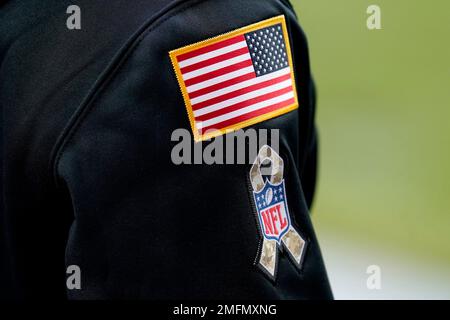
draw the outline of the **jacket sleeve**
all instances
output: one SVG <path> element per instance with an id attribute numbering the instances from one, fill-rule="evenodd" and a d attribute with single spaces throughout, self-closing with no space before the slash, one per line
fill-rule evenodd
<path id="1" fill-rule="evenodd" d="M 305 147 L 309 143 L 313 109 L 310 99 L 310 75 L 305 40 L 290 6 L 280 0 L 214 1 L 177 1 L 158 16 L 149 20 L 120 51 L 77 111 L 62 137 L 54 159 L 54 172 L 58 185 L 68 190 L 72 202 L 74 217 L 67 243 L 66 264 L 79 266 L 82 274 L 81 290 L 68 290 L 68 296 L 73 299 L 144 298 L 263 298 L 267 299 L 292 298 L 331 298 L 331 293 L 319 248 L 309 217 L 307 203 L 300 183 L 299 164 L 304 162 Z M 300 109 L 258 124 L 257 128 L 279 128 L 281 138 L 280 153 L 285 159 L 286 186 L 293 223 L 308 243 L 302 268 L 296 268 L 287 255 L 279 253 L 277 280 L 269 278 L 255 266 L 261 242 L 252 195 L 249 191 L 248 176 L 250 165 L 178 165 L 171 160 L 171 153 L 177 142 L 172 141 L 172 133 L 179 128 L 191 132 L 190 123 L 169 55 L 170 51 L 267 19 L 285 15 L 292 43 Z M 188 144 L 194 148 L 192 137 Z"/>

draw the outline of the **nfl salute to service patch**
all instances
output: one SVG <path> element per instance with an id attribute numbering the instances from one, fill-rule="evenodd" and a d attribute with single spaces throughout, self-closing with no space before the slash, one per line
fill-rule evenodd
<path id="1" fill-rule="evenodd" d="M 259 151 L 257 156 L 250 170 L 249 175 L 250 180 L 253 191 L 253 200 L 256 211 L 257 219 L 262 237 L 262 243 L 257 261 L 258 266 L 273 280 L 276 278 L 278 259 L 278 251 L 283 250 L 298 269 L 302 268 L 301 267 L 306 245 L 306 242 L 294 228 L 288 207 L 284 179 L 284 160 L 270 146 L 264 145 Z M 270 173 L 270 177 L 267 181 L 263 177 L 263 172 L 262 163 L 270 162 L 271 166 Z"/>
<path id="2" fill-rule="evenodd" d="M 288 33 L 284 15 L 272 18 L 170 52 L 171 59 L 183 96 L 195 141 L 201 141 L 243 128 L 278 116 L 298 108 L 298 99 L 296 91 Z"/>

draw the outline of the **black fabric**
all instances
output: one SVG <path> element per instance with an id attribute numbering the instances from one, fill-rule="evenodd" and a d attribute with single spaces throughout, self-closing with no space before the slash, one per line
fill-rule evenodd
<path id="1" fill-rule="evenodd" d="M 2 295 L 12 298 L 95 299 L 212 298 L 327 299 L 332 297 L 321 255 L 308 212 L 314 191 L 315 171 L 314 99 L 306 40 L 291 9 L 284 1 L 272 0 L 90 1 L 18 1 L 9 1 L 0 8 L 0 97 L 4 129 L 2 230 L 7 241 L 1 256 L 3 275 L 12 284 L 1 286 Z M 301 272 L 281 253 L 276 283 L 271 281 L 253 264 L 260 240 L 253 214 L 247 178 L 250 165 L 174 165 L 171 160 L 171 132 L 178 128 L 189 128 L 189 122 L 169 57 L 168 51 L 281 14 L 286 16 L 291 41 L 300 106 L 298 110 L 253 126 L 257 128 L 278 128 L 281 133 L 280 153 L 285 160 L 285 177 L 290 209 L 296 227 L 309 241 Z M 82 30 L 72 31 L 65 27 L 66 9 L 72 3 L 82 8 Z M 66 265 L 79 265 L 82 271 L 82 290 L 66 290 Z"/>

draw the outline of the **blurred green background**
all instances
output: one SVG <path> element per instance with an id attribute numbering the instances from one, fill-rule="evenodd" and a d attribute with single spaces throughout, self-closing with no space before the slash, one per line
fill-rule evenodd
<path id="1" fill-rule="evenodd" d="M 314 221 L 337 297 L 449 298 L 450 294 L 450 24 L 450 1 L 446 0 L 382 0 L 378 1 L 354 0 L 292 0 L 309 41 L 312 69 L 317 83 L 319 96 L 317 122 L 320 132 L 320 166 L 318 190 L 313 210 Z M 384 279 L 404 280 L 391 286 L 387 284 L 383 286 L 384 293 L 364 293 L 366 270 L 351 270 L 363 267 L 365 262 L 380 265 Z M 381 7 L 382 30 L 367 30 L 367 7 L 373 3 Z M 349 292 L 345 292 L 345 285 L 340 277 L 342 272 L 357 273 L 357 282 Z M 362 261 L 361 266 L 349 265 L 349 259 L 355 262 Z"/>

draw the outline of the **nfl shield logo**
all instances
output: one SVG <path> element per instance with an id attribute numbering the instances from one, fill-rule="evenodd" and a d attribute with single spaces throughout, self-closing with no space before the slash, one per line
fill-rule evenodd
<path id="1" fill-rule="evenodd" d="M 285 191 L 284 178 L 282 182 L 276 185 L 267 180 L 262 190 L 258 192 L 253 192 L 253 194 L 262 233 L 265 239 L 271 240 L 275 240 L 280 244 L 282 238 L 289 229 L 291 224 L 287 204 Z"/>

